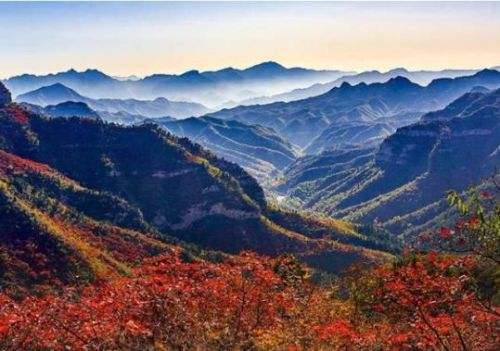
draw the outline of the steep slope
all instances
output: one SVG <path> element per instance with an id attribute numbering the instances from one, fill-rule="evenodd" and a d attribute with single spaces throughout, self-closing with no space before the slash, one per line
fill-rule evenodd
<path id="1" fill-rule="evenodd" d="M 60 287 L 66 284 L 84 283 L 96 279 L 107 279 L 113 276 L 128 274 L 132 266 L 148 256 L 170 250 L 170 246 L 154 238 L 153 234 L 148 234 L 148 229 L 139 210 L 127 204 L 124 200 L 106 193 L 87 189 L 47 166 L 0 150 L 0 288 L 13 294 L 22 294 L 25 289 L 34 290 L 39 292 Z"/>
<path id="2" fill-rule="evenodd" d="M 164 98 L 157 98 L 153 100 L 144 100 L 128 99 L 124 100 L 116 99 L 93 99 L 80 95 L 76 91 L 58 83 L 50 86 L 46 86 L 30 92 L 20 95 L 16 99 L 17 102 L 23 102 L 42 106 L 55 105 L 69 101 L 86 103 L 92 109 L 98 112 L 102 111 L 110 113 L 114 113 L 125 112 L 131 115 L 138 115 L 152 118 L 157 117 L 171 116 L 177 118 L 181 118 L 201 115 L 210 111 L 200 104 L 184 102 L 170 101 Z"/>
<path id="3" fill-rule="evenodd" d="M 149 121 L 159 124 L 171 133 L 181 137 L 186 137 L 214 152 L 218 156 L 238 164 L 260 180 L 265 180 L 294 161 L 298 156 L 298 148 L 285 141 L 272 130 L 268 128 L 256 125 L 249 125 L 235 121 L 226 121 L 208 117 L 192 118 L 176 121 L 158 119 Z"/>
<path id="4" fill-rule="evenodd" d="M 356 151 L 352 154 L 338 152 L 314 156 L 298 161 L 287 170 L 286 181 L 278 189 L 292 195 L 306 207 L 322 211 L 351 220 L 369 223 L 375 220 L 400 233 L 406 231 L 411 226 L 422 225 L 439 215 L 443 210 L 443 204 L 438 204 L 448 189 L 461 191 L 473 184 L 479 184 L 485 178 L 491 175 L 500 164 L 500 89 L 487 94 L 465 94 L 443 110 L 430 113 L 423 117 L 421 122 L 402 128 L 385 140 L 375 154 Z"/>
<path id="5" fill-rule="evenodd" d="M 346 242 L 335 242 L 336 236 L 342 234 L 333 227 L 327 228 L 328 238 L 309 238 L 306 233 L 297 232 L 294 225 L 283 226 L 269 219 L 267 204 L 262 190 L 253 178 L 238 166 L 218 158 L 184 138 L 179 139 L 154 126 L 122 127 L 88 119 L 48 119 L 38 116 L 12 104 L 0 110 L 0 149 L 47 164 L 87 188 L 116 195 L 141 214 L 142 222 L 149 228 L 168 238 L 172 235 L 185 241 L 195 243 L 203 247 L 221 250 L 232 253 L 247 249 L 272 255 L 290 251 L 304 257 L 313 258 L 318 255 L 329 258 L 328 264 L 321 267 L 334 271 L 339 271 L 353 262 L 369 262 L 385 259 L 386 255 L 374 250 L 367 244 L 356 247 Z M 373 241 L 369 236 L 357 233 L 365 238 L 367 243 Z M 97 211 L 97 215 L 104 215 L 109 210 Z"/>
<path id="6" fill-rule="evenodd" d="M 375 83 L 368 85 L 364 83 L 353 86 L 346 83 L 320 96 L 286 103 L 275 103 L 267 105 L 242 106 L 213 113 L 209 116 L 222 119 L 231 119 L 250 124 L 261 124 L 274 129 L 291 142 L 305 148 L 311 146 L 311 152 L 337 147 L 345 147 L 345 142 L 357 144 L 356 140 L 341 140 L 337 143 L 331 144 L 332 138 L 320 138 L 315 144 L 314 140 L 319 137 L 322 131 L 330 127 L 329 134 L 341 133 L 344 128 L 356 128 L 356 135 L 361 127 L 370 136 L 369 141 L 381 140 L 398 125 L 415 122 L 421 113 L 442 108 L 455 99 L 479 85 L 488 88 L 500 87 L 500 72 L 491 70 L 483 70 L 471 76 L 449 79 L 439 79 L 424 87 L 417 85 L 402 77 L 396 77 L 384 83 Z M 321 139 L 327 142 L 326 146 L 321 144 Z"/>

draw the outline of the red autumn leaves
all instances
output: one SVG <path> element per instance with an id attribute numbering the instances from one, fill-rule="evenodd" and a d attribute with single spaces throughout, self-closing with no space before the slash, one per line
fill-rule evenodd
<path id="1" fill-rule="evenodd" d="M 0 309 L 0 348 L 7 350 L 30 349 L 47 349 L 62 350 L 68 346 L 74 349 L 116 349 L 139 350 L 149 347 L 160 349 L 235 349 L 249 347 L 260 349 L 348 349 L 371 350 L 375 347 L 398 350 L 458 349 L 479 350 L 493 350 L 498 341 L 495 332 L 498 322 L 498 310 L 487 305 L 469 287 L 472 278 L 467 274 L 476 265 L 473 258 L 462 259 L 435 254 L 423 256 L 408 255 L 397 265 L 380 267 L 366 273 L 348 297 L 333 297 L 326 287 L 320 288 L 307 279 L 300 267 L 291 259 L 272 260 L 250 254 L 244 254 L 221 263 L 183 262 L 175 254 L 147 260 L 135 273 L 136 278 L 125 278 L 89 286 L 83 289 L 68 288 L 61 296 L 31 297 L 19 302 L 2 295 Z M 364 295 L 362 299 L 353 296 L 361 291 Z"/>

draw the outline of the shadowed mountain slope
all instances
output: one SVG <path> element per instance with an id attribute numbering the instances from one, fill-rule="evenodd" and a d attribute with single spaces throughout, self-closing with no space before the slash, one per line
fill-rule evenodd
<path id="1" fill-rule="evenodd" d="M 112 195 L 121 199 L 138 213 L 147 227 L 167 238 L 171 235 L 188 242 L 196 243 L 202 247 L 221 250 L 232 253 L 247 249 L 272 255 L 285 252 L 293 252 L 305 259 L 318 256 L 329 257 L 328 265 L 320 267 L 337 272 L 354 261 L 369 262 L 385 259 L 386 255 L 372 250 L 373 244 L 364 244 L 354 248 L 349 241 L 350 234 L 341 226 L 324 226 L 328 235 L 326 239 L 311 238 L 305 233 L 297 232 L 299 218 L 283 226 L 268 218 L 269 210 L 262 190 L 255 180 L 237 165 L 218 158 L 184 138 L 177 138 L 154 126 L 122 127 L 88 119 L 70 118 L 46 119 L 12 104 L 0 110 L 0 148 L 6 152 L 46 164 L 86 188 Z M 366 243 L 379 240 L 360 233 L 355 228 L 356 244 L 362 236 Z"/>
<path id="2" fill-rule="evenodd" d="M 435 80 L 425 87 L 413 83 L 406 78 L 396 77 L 384 83 L 367 84 L 363 83 L 353 86 L 346 83 L 320 96 L 286 103 L 276 103 L 265 105 L 243 106 L 219 111 L 209 115 L 216 118 L 237 120 L 244 123 L 259 124 L 272 128 L 291 142 L 304 148 L 308 148 L 311 153 L 332 148 L 355 146 L 372 146 L 393 132 L 396 128 L 416 121 L 421 113 L 442 108 L 452 101 L 476 86 L 491 88 L 500 87 L 500 72 L 492 70 L 483 70 L 471 76 L 449 79 L 441 79 Z M 359 145 L 364 136 L 368 137 L 368 145 Z"/>
<path id="3" fill-rule="evenodd" d="M 123 200 L 108 193 L 90 190 L 45 165 L 0 150 L 0 288 L 15 294 L 22 294 L 25 289 L 40 291 L 56 288 L 66 284 L 82 283 L 97 279 L 108 279 L 114 276 L 128 274 L 131 268 L 145 257 L 169 250 L 169 245 L 155 238 L 149 231 L 139 210 L 129 205 Z"/>
<path id="4" fill-rule="evenodd" d="M 500 165 L 500 89 L 487 94 L 465 94 L 442 110 L 425 115 L 421 122 L 402 128 L 386 139 L 377 151 L 337 151 L 300 159 L 287 170 L 284 183 L 277 188 L 294 197 L 306 208 L 311 208 L 350 220 L 370 223 L 375 220 L 401 233 L 407 230 L 408 226 L 425 224 L 439 214 L 443 206 L 437 207 L 433 204 L 440 201 L 449 189 L 461 191 L 472 184 L 479 184 Z"/>
<path id="5" fill-rule="evenodd" d="M 282 139 L 271 129 L 257 125 L 249 125 L 235 121 L 228 121 L 207 117 L 192 118 L 176 121 L 159 119 L 149 120 L 160 125 L 173 134 L 182 137 L 186 137 L 195 142 L 199 143 L 213 152 L 218 156 L 238 164 L 247 170 L 253 175 L 264 181 L 294 161 L 299 155 L 297 147 Z"/>
<path id="6" fill-rule="evenodd" d="M 240 105 L 268 104 L 281 101 L 286 102 L 305 99 L 311 97 L 321 95 L 336 87 L 338 87 L 344 83 L 348 83 L 351 85 L 356 85 L 362 83 L 370 84 L 375 83 L 381 83 L 398 76 L 406 78 L 422 86 L 428 85 L 433 79 L 448 78 L 453 78 L 475 74 L 479 70 L 453 70 L 431 71 L 409 71 L 403 68 L 397 68 L 383 73 L 378 71 L 368 71 L 350 75 L 343 76 L 333 81 L 326 83 L 318 83 L 306 88 L 301 88 L 280 94 L 271 96 L 254 98 L 242 101 Z"/>

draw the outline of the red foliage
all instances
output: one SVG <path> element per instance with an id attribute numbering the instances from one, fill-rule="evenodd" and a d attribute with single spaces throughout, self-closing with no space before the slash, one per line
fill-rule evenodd
<path id="1" fill-rule="evenodd" d="M 338 337 L 344 340 L 349 342 L 353 342 L 361 338 L 361 336 L 355 329 L 351 323 L 345 320 L 337 320 L 325 326 L 315 328 L 316 332 L 317 332 L 320 339 L 327 339 L 331 337 Z"/>
<path id="2" fill-rule="evenodd" d="M 0 149 L 0 175 L 4 175 L 8 173 L 20 173 L 24 172 L 41 173 L 47 174 L 48 173 L 55 173 L 49 166 L 37 162 L 22 158 L 4 151 Z"/>
<path id="3" fill-rule="evenodd" d="M 40 349 L 63 350 L 68 347 L 72 349 L 129 349 L 140 350 L 152 347 L 159 349 L 237 349 L 250 348 L 268 333 L 277 337 L 288 329 L 299 325 L 302 333 L 312 332 L 313 338 L 303 345 L 299 335 L 290 334 L 281 345 L 286 349 L 303 349 L 315 345 L 320 349 L 372 350 L 376 348 L 391 350 L 418 350 L 441 349 L 494 350 L 499 342 L 495 329 L 498 324 L 498 310 L 486 307 L 467 286 L 468 282 L 464 275 L 449 273 L 453 270 L 469 269 L 473 261 L 433 254 L 393 267 L 379 267 L 368 275 L 378 283 L 371 294 L 369 318 L 354 314 L 346 315 L 333 308 L 325 294 L 316 289 L 309 290 L 301 283 L 290 284 L 279 272 L 291 272 L 286 269 L 275 269 L 280 261 L 244 254 L 218 264 L 202 262 L 183 263 L 176 254 L 147 259 L 142 267 L 137 269 L 133 278 L 122 278 L 89 286 L 83 289 L 68 288 L 59 296 L 31 297 L 19 303 L 0 295 L 0 346 L 1 350 Z M 313 301 L 321 306 L 313 316 L 308 316 L 308 304 L 299 301 Z"/>
<path id="4" fill-rule="evenodd" d="M 480 194 L 481 198 L 486 200 L 490 200 L 494 198 L 492 194 L 488 191 L 481 191 Z"/>
<path id="5" fill-rule="evenodd" d="M 400 346 L 406 345 L 420 349 L 438 349 L 455 350 L 462 349 L 485 350 L 489 349 L 494 350 L 500 340 L 495 335 L 499 320 L 497 308 L 486 306 L 470 288 L 472 278 L 467 275 L 475 261 L 469 257 L 459 258 L 431 253 L 426 256 L 419 258 L 415 261 L 407 263 L 395 269 L 383 268 L 377 269 L 376 273 L 382 283 L 376 291 L 374 304 L 382 308 L 381 314 L 388 318 L 391 328 L 389 332 L 388 339 L 394 342 L 398 340 L 402 342 Z"/>
<path id="6" fill-rule="evenodd" d="M 0 311 L 0 331 L 4 339 L 0 344 L 1 349 L 48 349 L 63 350 L 67 345 L 74 349 L 93 348 L 122 349 L 127 345 L 148 345 L 161 344 L 171 348 L 203 345 L 212 336 L 215 348 L 238 344 L 255 330 L 271 326 L 279 320 L 281 311 L 288 307 L 287 289 L 271 268 L 269 261 L 247 254 L 220 264 L 198 263 L 182 263 L 177 256 L 164 256 L 149 260 L 135 272 L 137 278 L 124 278 L 87 287 L 80 291 L 69 288 L 60 296 L 31 297 L 19 304 L 3 296 Z"/>
<path id="7" fill-rule="evenodd" d="M 445 227 L 441 227 L 440 230 L 439 234 L 441 238 L 446 239 L 451 237 L 453 233 L 452 229 Z"/>
<path id="8" fill-rule="evenodd" d="M 15 122 L 21 124 L 28 124 L 29 120 L 29 118 L 27 114 L 24 110 L 19 107 L 15 106 L 10 106 L 5 108 L 7 115 L 8 116 Z"/>

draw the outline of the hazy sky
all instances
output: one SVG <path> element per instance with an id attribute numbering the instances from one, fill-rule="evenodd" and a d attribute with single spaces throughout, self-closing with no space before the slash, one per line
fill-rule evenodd
<path id="1" fill-rule="evenodd" d="M 65 70 L 71 67 L 76 69 L 97 68 L 116 75 L 144 75 L 155 72 L 176 73 L 195 68 L 200 70 L 215 69 L 228 66 L 245 67 L 266 60 L 274 60 L 288 66 L 352 70 L 379 69 L 383 70 L 403 66 L 411 69 L 470 68 L 488 67 L 500 65 L 500 3 L 258 3 L 0 3 L 0 78 L 26 72 L 43 73 Z"/>

